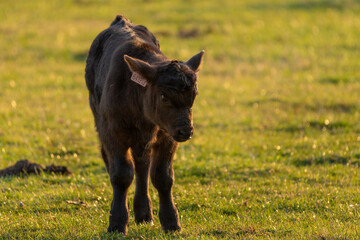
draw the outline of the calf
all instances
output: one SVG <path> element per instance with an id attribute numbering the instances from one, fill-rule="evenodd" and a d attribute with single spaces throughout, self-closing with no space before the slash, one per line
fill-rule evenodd
<path id="1" fill-rule="evenodd" d="M 127 191 L 136 173 L 136 188 L 134 200 L 135 221 L 139 223 L 153 221 L 151 201 L 148 192 L 149 172 L 152 183 L 158 191 L 160 204 L 159 217 L 164 232 L 180 230 L 177 210 L 173 202 L 171 189 L 174 181 L 172 161 L 178 143 L 190 139 L 193 134 L 192 113 L 192 106 L 197 93 L 196 81 L 197 77 L 196 73 L 200 67 L 204 52 L 202 51 L 185 62 L 167 59 L 160 50 L 159 43 L 152 33 L 144 26 L 134 24 L 123 16 L 117 16 L 110 26 L 96 37 L 90 49 L 86 64 L 85 76 L 87 87 L 89 91 L 89 99 L 101 145 L 101 153 L 107 169 L 113 189 L 113 197 L 110 214 L 108 231 L 126 233 L 128 221 Z"/>

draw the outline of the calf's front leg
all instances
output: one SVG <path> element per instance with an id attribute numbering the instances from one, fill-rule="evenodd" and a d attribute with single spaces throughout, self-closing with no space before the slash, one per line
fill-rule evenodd
<path id="1" fill-rule="evenodd" d="M 109 168 L 110 179 L 113 189 L 113 199 L 110 213 L 109 222 L 108 232 L 118 232 L 126 234 L 129 216 L 128 212 L 127 195 L 127 191 L 133 180 L 134 174 L 134 166 L 128 151 L 127 150 L 110 157 Z"/>
<path id="2" fill-rule="evenodd" d="M 178 213 L 173 201 L 172 193 L 171 189 L 174 181 L 174 175 L 173 171 L 172 162 L 175 151 L 177 147 L 177 143 L 169 136 L 165 133 L 160 132 L 158 135 L 157 142 L 153 145 L 153 149 L 151 162 L 150 173 L 151 179 L 154 186 L 157 190 L 159 194 L 160 205 L 159 208 L 159 216 L 162 228 L 165 232 L 172 231 L 181 230 L 178 217 Z"/>
<path id="3" fill-rule="evenodd" d="M 139 145 L 132 147 L 132 155 L 134 160 L 136 177 L 136 187 L 134 199 L 134 209 L 135 221 L 136 223 L 151 222 L 153 219 L 152 210 L 152 206 L 150 198 L 148 191 L 149 173 L 150 155 L 150 150 L 146 148 L 145 144 Z"/>

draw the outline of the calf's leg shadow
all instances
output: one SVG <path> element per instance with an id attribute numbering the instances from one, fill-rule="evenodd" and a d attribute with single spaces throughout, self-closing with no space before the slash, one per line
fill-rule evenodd
<path id="1" fill-rule="evenodd" d="M 150 174 L 152 182 L 154 186 L 157 190 L 159 194 L 160 205 L 159 208 L 159 216 L 162 228 L 165 232 L 181 230 L 178 217 L 178 213 L 173 201 L 172 193 L 171 189 L 174 181 L 174 176 L 172 164 L 173 156 L 177 147 L 177 143 L 169 136 L 165 133 L 159 132 L 157 142 L 153 145 L 151 163 Z"/>

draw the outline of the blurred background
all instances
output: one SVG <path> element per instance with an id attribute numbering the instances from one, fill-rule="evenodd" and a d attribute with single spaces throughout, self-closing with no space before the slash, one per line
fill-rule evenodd
<path id="1" fill-rule="evenodd" d="M 137 24 L 145 25 L 159 40 L 162 52 L 169 58 L 186 60 L 201 50 L 206 50 L 203 68 L 199 75 L 199 94 L 194 106 L 195 135 L 191 141 L 180 145 L 175 160 L 176 183 L 174 192 L 185 229 L 180 237 L 235 238 L 239 236 L 252 237 L 330 237 L 359 236 L 359 229 L 355 221 L 359 219 L 360 107 L 360 62 L 359 47 L 360 25 L 360 2 L 356 0 L 273 0 L 219 1 L 105 0 L 27 1 L 0 1 L 0 169 L 25 158 L 43 164 L 55 163 L 68 166 L 75 175 L 65 180 L 57 176 L 13 180 L 9 178 L 1 181 L 4 199 L 1 206 L 0 225 L 12 218 L 30 219 L 30 226 L 6 225 L 3 231 L 16 233 L 18 237 L 34 237 L 32 230 L 51 229 L 55 233 L 76 222 L 76 226 L 64 232 L 67 237 L 93 237 L 106 228 L 107 214 L 111 199 L 111 188 L 100 155 L 84 77 L 85 62 L 90 45 L 97 34 L 108 27 L 117 14 L 122 14 Z M 64 199 L 79 199 L 98 206 L 81 212 L 78 223 L 74 217 L 78 212 L 64 203 Z M 131 226 L 130 236 L 157 237 L 161 230 L 157 221 L 155 228 Z M 28 195 L 28 211 L 13 213 L 11 205 Z M 54 209 L 40 212 L 43 222 L 30 213 L 45 208 L 45 202 L 59 204 Z M 156 192 L 151 189 L 155 210 L 157 205 Z M 91 230 L 71 235 L 79 229 L 87 228 L 91 225 Z M 57 237 L 48 232 L 39 232 L 45 237 Z M 337 218 L 336 229 L 331 226 Z"/>

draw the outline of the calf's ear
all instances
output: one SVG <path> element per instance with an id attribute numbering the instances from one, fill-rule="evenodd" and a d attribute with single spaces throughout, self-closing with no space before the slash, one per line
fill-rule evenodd
<path id="1" fill-rule="evenodd" d="M 124 55 L 124 59 L 128 66 L 130 70 L 134 73 L 134 72 L 140 75 L 144 78 L 149 82 L 151 82 L 155 79 L 156 75 L 156 68 L 148 63 L 139 59 L 131 57 L 127 55 Z"/>
<path id="2" fill-rule="evenodd" d="M 203 49 L 201 52 L 197 54 L 192 57 L 187 61 L 185 62 L 187 66 L 189 66 L 194 72 L 198 72 L 201 68 L 201 67 L 203 56 L 205 52 Z"/>

